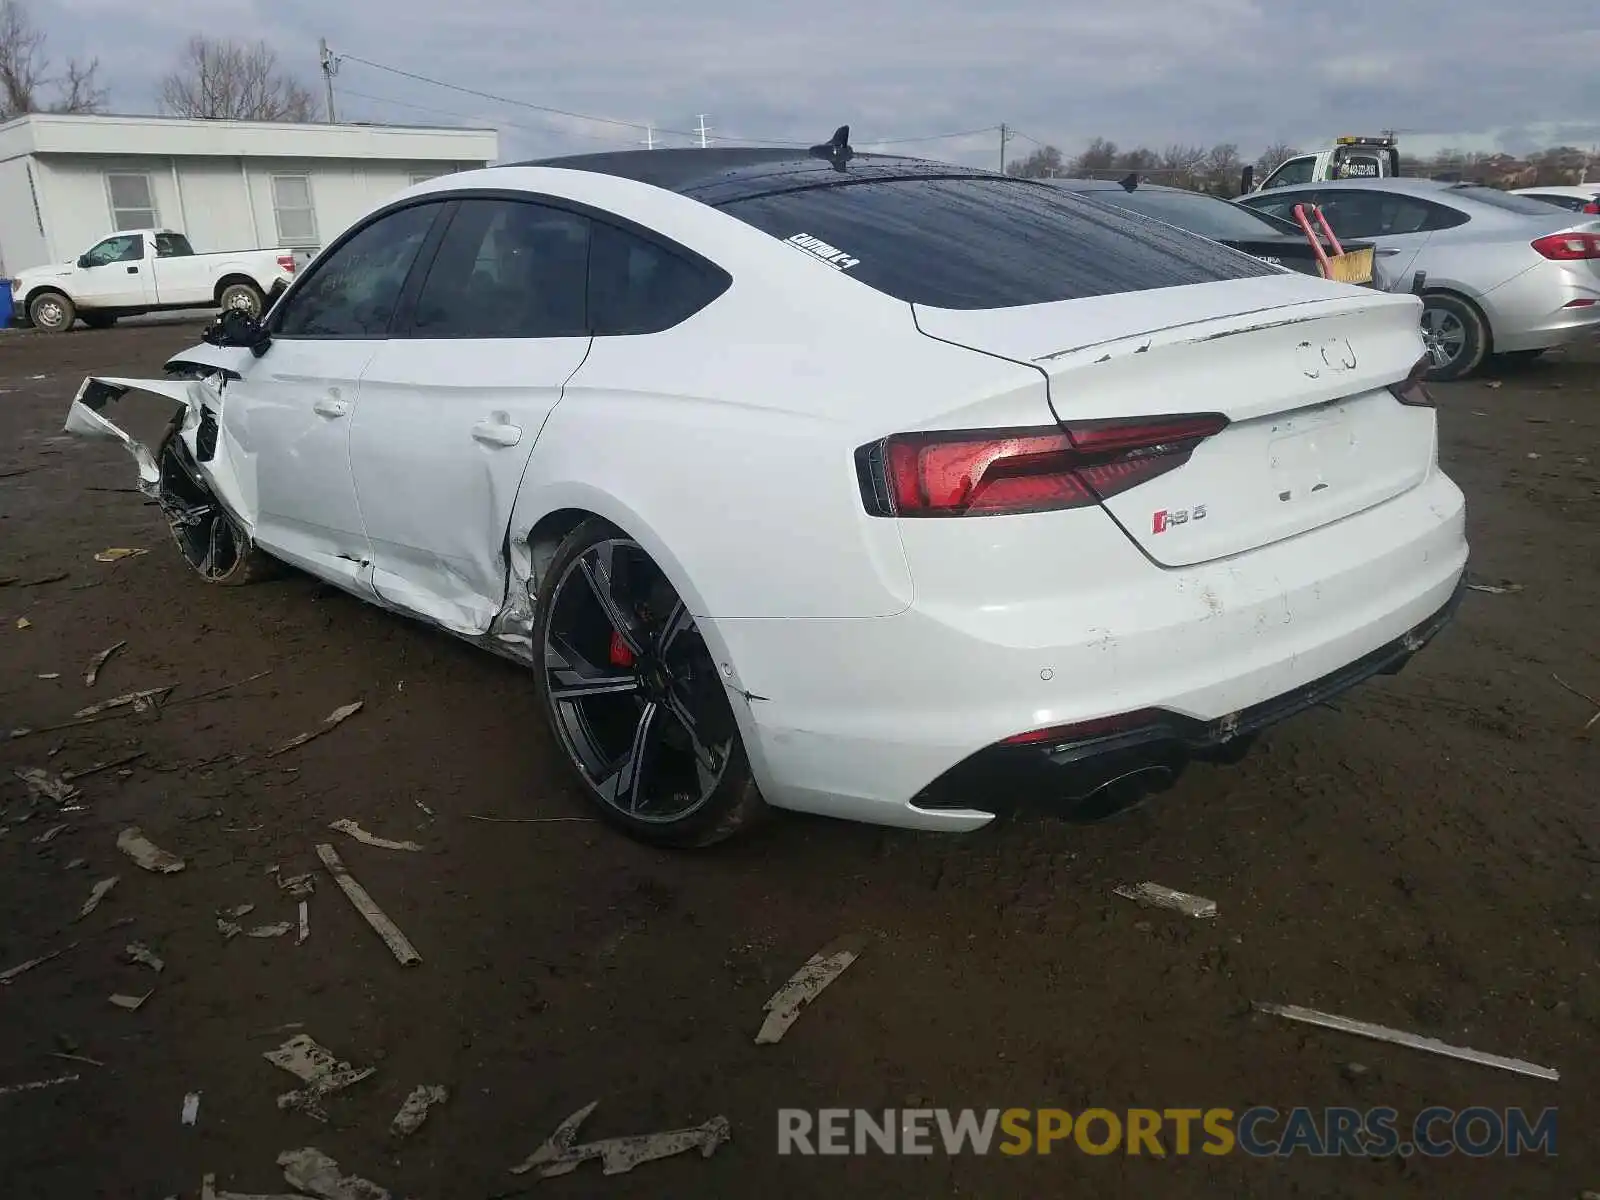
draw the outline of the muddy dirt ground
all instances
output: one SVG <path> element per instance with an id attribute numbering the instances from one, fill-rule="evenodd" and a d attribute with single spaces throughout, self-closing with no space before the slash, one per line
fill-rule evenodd
<path id="1" fill-rule="evenodd" d="M 1439 391 L 1445 465 L 1469 495 L 1474 580 L 1521 584 L 1511 594 L 1468 593 L 1455 623 L 1407 670 L 1275 729 L 1241 766 L 1195 768 L 1153 807 L 1089 829 L 1026 815 L 968 837 L 923 836 L 794 817 L 707 855 L 646 850 L 592 823 L 557 769 L 527 675 L 518 668 L 298 576 L 242 589 L 209 588 L 187 574 L 121 448 L 62 434 L 69 399 L 86 372 L 150 376 L 197 332 L 182 326 L 0 338 L 0 726 L 39 729 L 0 743 L 0 970 L 60 950 L 0 988 L 0 1178 L 16 1198 L 196 1197 L 203 1172 L 237 1192 L 283 1192 L 278 1153 L 311 1144 L 403 1197 L 640 1196 L 1570 1196 L 1600 1185 L 1600 724 L 1580 734 L 1596 708 L 1557 683 L 1600 696 L 1600 353 L 1590 348 Z M 1558 1154 L 1517 1160 L 1088 1156 L 1068 1147 L 1046 1157 L 778 1158 L 779 1107 L 1247 1107 L 1253 1104 L 1560 1108 Z M 560 1180 L 509 1173 L 565 1116 L 598 1099 L 584 1135 L 599 1138 L 730 1118 L 733 1138 L 708 1161 L 690 1155 L 605 1178 L 595 1162 Z M 1253 1014 L 1252 1000 L 1305 1004 L 1560 1068 L 1557 1084 Z M 262 1059 L 292 1024 L 375 1075 L 329 1100 L 327 1125 L 274 1103 L 295 1081 Z M 752 1044 L 766 998 L 811 953 L 848 932 L 868 939 L 862 958 L 773 1047 Z M 316 863 L 316 842 L 329 841 L 423 956 L 403 969 Z M 296 918 L 267 871 L 317 872 L 308 940 L 219 935 L 218 909 L 253 903 L 244 926 Z M 1117 883 L 1150 879 L 1217 899 L 1221 916 L 1209 923 L 1142 909 L 1111 894 Z M 137 752 L 139 759 L 80 777 L 72 811 L 34 813 L 16 770 L 78 771 Z M 170 684 L 163 709 L 49 731 L 95 700 Z M 398 1142 L 386 1130 L 404 1095 L 423 1082 L 451 1089 L 418 1134 Z M 188 863 L 177 875 L 142 872 L 115 846 L 131 823 Z M 331 733 L 276 758 L 264 753 L 358 698 L 364 709 Z M 424 852 L 376 850 L 327 830 L 342 817 Z M 141 396 L 120 406 L 138 434 L 154 437 L 170 407 Z M 121 959 L 136 939 L 166 960 L 161 974 Z M 89 689 L 83 671 L 94 653 L 126 640 Z M 90 916 L 76 919 L 96 880 L 121 879 Z M 196 1126 L 178 1119 L 189 1091 L 203 1094 Z M 94 560 L 109 546 L 150 551 L 112 564 Z M 6 1095 L 7 1086 L 65 1075 L 76 1080 Z M 107 998 L 153 992 L 136 1012 Z"/>

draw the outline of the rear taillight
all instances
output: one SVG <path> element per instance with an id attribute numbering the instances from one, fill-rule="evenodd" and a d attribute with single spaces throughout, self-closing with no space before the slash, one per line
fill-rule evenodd
<path id="1" fill-rule="evenodd" d="M 1600 215 L 1600 201 L 1590 201 L 1584 205 L 1581 211 L 1585 214 Z"/>
<path id="2" fill-rule="evenodd" d="M 1424 381 L 1426 373 L 1432 363 L 1430 355 L 1424 355 L 1413 367 L 1407 377 L 1398 383 L 1389 385 L 1388 391 L 1402 404 L 1421 407 L 1434 407 L 1435 402 Z"/>
<path id="3" fill-rule="evenodd" d="M 1160 724 L 1163 716 L 1159 709 L 1144 709 L 1126 713 L 1069 724 L 1051 726 L 1022 733 L 1003 739 L 1001 745 L 1017 746 L 1079 742 L 1125 734 Z"/>
<path id="4" fill-rule="evenodd" d="M 287 273 L 292 274 L 296 271 L 296 265 L 295 260 L 292 254 L 284 254 L 277 257 L 277 262 L 280 268 Z"/>
<path id="5" fill-rule="evenodd" d="M 1224 430 L 1229 420 L 1220 413 L 1079 422 L 1065 427 L 925 432 L 896 435 L 858 449 L 856 459 L 864 502 L 872 516 L 951 517 L 1030 513 L 1090 506 L 1181 466 L 1203 440 Z"/>
<path id="6" fill-rule="evenodd" d="M 1531 246 L 1548 260 L 1566 261 L 1600 259 L 1600 235 L 1591 233 L 1568 232 L 1547 235 L 1532 242 Z"/>

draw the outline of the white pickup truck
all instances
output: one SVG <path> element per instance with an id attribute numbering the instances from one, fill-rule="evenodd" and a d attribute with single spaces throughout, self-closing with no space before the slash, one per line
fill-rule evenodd
<path id="1" fill-rule="evenodd" d="M 64 333 L 80 318 L 91 328 L 108 328 L 120 317 L 165 310 L 205 307 L 238 308 L 260 318 L 270 300 L 284 289 L 310 257 L 309 252 L 269 249 L 196 254 L 185 235 L 164 229 L 128 230 L 105 238 L 72 262 L 21 271 L 11 284 L 15 311 L 20 318 L 43 332 Z"/>

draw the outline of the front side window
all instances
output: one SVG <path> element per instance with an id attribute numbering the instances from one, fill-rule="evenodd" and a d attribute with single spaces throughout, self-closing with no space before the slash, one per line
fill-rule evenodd
<path id="1" fill-rule="evenodd" d="M 589 329 L 598 336 L 658 333 L 681 323 L 722 294 L 732 281 L 724 272 L 671 251 L 665 247 L 617 227 L 596 222 L 590 250 L 588 280 Z"/>
<path id="2" fill-rule="evenodd" d="M 1263 186 L 1267 188 L 1302 185 L 1313 181 L 1316 160 L 1314 156 L 1303 156 L 1288 160 L 1277 169 L 1267 180 Z"/>
<path id="3" fill-rule="evenodd" d="M 312 201 L 310 176 L 305 174 L 280 174 L 271 177 L 272 197 L 279 245 L 286 247 L 313 247 L 319 244 L 315 210 Z"/>
<path id="4" fill-rule="evenodd" d="M 871 287 L 908 302 L 955 309 L 1002 308 L 1208 282 L 1279 274 L 1275 269 L 1184 230 L 1163 226 L 1039 182 L 985 176 L 900 178 L 818 186 L 726 202 L 721 209 Z"/>
<path id="5" fill-rule="evenodd" d="M 409 336 L 424 338 L 511 338 L 583 336 L 587 333 L 585 297 L 591 222 L 584 216 L 532 203 L 507 200 L 469 199 L 461 201 L 418 294 Z"/>
<path id="6" fill-rule="evenodd" d="M 436 203 L 415 205 L 384 215 L 361 229 L 319 261 L 297 289 L 274 308 L 276 333 L 283 336 L 356 338 L 385 336 L 410 270 L 441 206 Z"/>
<path id="7" fill-rule="evenodd" d="M 95 267 L 120 263 L 141 261 L 144 255 L 143 239 L 141 235 L 133 234 L 114 237 L 106 239 L 92 248 L 84 256 L 83 267 Z"/>
<path id="8" fill-rule="evenodd" d="M 143 173 L 110 172 L 106 177 L 113 229 L 117 231 L 151 228 L 159 224 L 150 176 Z"/>

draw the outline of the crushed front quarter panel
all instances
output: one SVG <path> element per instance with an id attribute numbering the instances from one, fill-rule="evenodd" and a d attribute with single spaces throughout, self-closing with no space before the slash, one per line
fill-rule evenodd
<path id="1" fill-rule="evenodd" d="M 103 415 L 106 407 L 131 391 L 142 391 L 178 402 L 184 409 L 179 431 L 196 469 L 219 502 L 247 533 L 254 531 L 256 515 L 252 489 L 244 488 L 233 448 L 223 444 L 220 408 L 226 377 L 220 374 L 194 379 L 140 379 L 117 377 L 88 377 L 80 387 L 69 410 L 64 430 L 77 436 L 117 441 L 123 445 L 138 464 L 140 492 L 160 501 L 160 470 L 152 451 Z M 209 408 L 218 424 L 218 445 L 208 461 L 201 461 L 196 444 L 203 411 Z"/>

